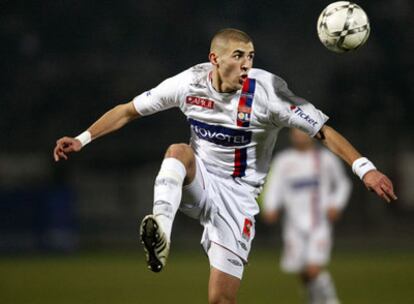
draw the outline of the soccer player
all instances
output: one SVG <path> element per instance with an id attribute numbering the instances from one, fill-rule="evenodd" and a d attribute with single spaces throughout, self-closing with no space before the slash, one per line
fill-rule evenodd
<path id="1" fill-rule="evenodd" d="M 284 248 L 281 263 L 282 270 L 294 273 L 299 273 L 306 290 L 308 304 L 339 304 L 334 284 L 328 271 L 323 269 L 329 261 L 332 242 L 332 225 L 337 219 L 348 200 L 351 188 L 350 183 L 339 160 L 326 149 L 318 149 L 311 138 L 305 133 L 297 129 L 291 129 L 290 138 L 293 148 L 285 150 L 276 156 L 272 164 L 270 179 L 267 181 L 263 208 L 265 221 L 269 223 L 275 222 L 279 217 L 280 209 L 284 209 L 283 234 Z"/>
<path id="2" fill-rule="evenodd" d="M 90 141 L 116 130 L 135 119 L 177 106 L 187 117 L 191 130 L 190 143 L 172 144 L 167 150 L 159 172 L 155 180 L 153 214 L 146 216 L 141 223 L 140 234 L 146 253 L 149 269 L 158 272 L 165 266 L 170 246 L 172 226 L 177 209 L 199 220 L 204 227 L 204 231 L 201 242 L 208 255 L 211 267 L 208 293 L 209 303 L 235 303 L 243 271 L 255 232 L 255 216 L 259 211 L 255 198 L 259 194 L 269 168 L 273 147 L 279 130 L 284 127 L 296 127 L 319 139 L 347 162 L 352 165 L 367 187 L 374 190 L 379 196 L 388 201 L 395 199 L 392 184 L 388 178 L 377 170 L 371 162 L 361 156 L 341 135 L 325 124 L 328 117 L 305 100 L 294 95 L 281 78 L 261 69 L 253 69 L 254 49 L 252 39 L 244 32 L 234 29 L 225 29 L 218 32 L 212 39 L 208 62 L 196 65 L 173 77 L 167 79 L 153 89 L 140 94 L 131 101 L 117 106 L 110 110 L 77 137 L 64 137 L 58 140 L 54 152 L 54 160 L 67 159 L 69 153 L 80 151 Z"/>

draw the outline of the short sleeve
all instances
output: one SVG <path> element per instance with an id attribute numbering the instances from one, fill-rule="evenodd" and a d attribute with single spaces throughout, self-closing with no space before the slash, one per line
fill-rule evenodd
<path id="1" fill-rule="evenodd" d="M 312 137 L 315 136 L 329 118 L 321 111 L 315 108 L 311 103 L 304 99 L 297 96 L 289 90 L 286 82 L 282 79 L 272 74 L 273 77 L 271 85 L 271 91 L 269 105 L 270 118 L 271 122 L 277 126 L 281 126 L 293 128 L 297 128 L 305 132 Z"/>
<path id="2" fill-rule="evenodd" d="M 145 116 L 153 114 L 161 111 L 180 106 L 182 91 L 183 93 L 183 83 L 184 85 L 187 77 L 189 72 L 185 71 L 173 77 L 167 79 L 162 82 L 156 87 L 137 96 L 133 99 L 133 103 L 135 108 L 140 115 Z"/>

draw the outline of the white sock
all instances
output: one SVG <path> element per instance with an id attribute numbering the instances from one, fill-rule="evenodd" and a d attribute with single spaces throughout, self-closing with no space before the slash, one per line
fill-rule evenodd
<path id="1" fill-rule="evenodd" d="M 339 303 L 339 301 L 337 297 L 336 289 L 332 278 L 329 272 L 327 271 L 322 271 L 318 277 L 319 283 L 321 287 L 326 303 Z"/>
<path id="2" fill-rule="evenodd" d="M 308 298 L 308 302 L 311 304 L 339 303 L 333 281 L 328 271 L 322 271 L 317 277 L 307 284 Z"/>
<path id="3" fill-rule="evenodd" d="M 318 279 L 319 276 L 307 283 L 306 290 L 307 288 L 307 296 L 308 300 L 307 303 L 310 304 L 324 304 L 324 300 L 323 295 L 321 291 L 320 285 Z"/>
<path id="4" fill-rule="evenodd" d="M 184 179 L 186 175 L 186 168 L 182 162 L 175 158 L 165 158 L 162 163 L 160 170 L 156 178 L 154 188 L 154 200 L 153 213 L 158 219 L 162 229 L 166 235 L 168 242 L 170 242 L 172 226 L 176 213 L 180 205 L 182 194 L 182 188 Z"/>

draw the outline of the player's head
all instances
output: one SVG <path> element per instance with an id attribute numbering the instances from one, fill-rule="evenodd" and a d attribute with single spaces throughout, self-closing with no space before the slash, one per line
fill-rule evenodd
<path id="1" fill-rule="evenodd" d="M 293 128 L 291 129 L 290 130 L 290 140 L 292 144 L 293 147 L 298 150 L 303 151 L 313 148 L 314 144 L 313 140 L 309 135 L 299 129 Z"/>
<path id="2" fill-rule="evenodd" d="M 229 28 L 221 30 L 215 34 L 211 42 L 209 57 L 210 62 L 213 64 L 213 84 L 215 88 L 222 92 L 229 92 L 239 90 L 247 76 L 248 71 L 253 67 L 254 48 L 252 40 L 247 34 L 240 30 Z"/>

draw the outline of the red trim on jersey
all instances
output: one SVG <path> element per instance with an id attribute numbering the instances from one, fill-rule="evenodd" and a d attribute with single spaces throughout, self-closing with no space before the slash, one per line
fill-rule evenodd
<path id="1" fill-rule="evenodd" d="M 253 101 L 256 84 L 255 79 L 247 78 L 243 84 L 238 106 L 236 121 L 237 121 L 237 126 L 242 127 L 250 127 L 250 121 Z"/>
<path id="2" fill-rule="evenodd" d="M 232 175 L 235 176 L 240 176 L 241 170 L 241 153 L 240 149 L 235 149 L 235 155 L 234 166 L 234 170 Z"/>
<path id="3" fill-rule="evenodd" d="M 247 166 L 247 148 L 243 148 L 239 149 L 235 149 L 235 153 L 234 170 L 232 176 L 235 177 L 241 177 L 245 176 L 246 173 L 245 173 Z"/>
<path id="4" fill-rule="evenodd" d="M 319 182 L 314 188 L 312 192 L 311 201 L 311 220 L 312 228 L 314 228 L 318 226 L 320 221 L 320 214 L 319 216 L 320 208 L 320 196 L 321 176 L 320 168 L 321 158 L 320 151 L 316 148 L 313 154 L 314 162 L 315 175 L 318 180 L 319 178 Z"/>
<path id="5" fill-rule="evenodd" d="M 236 123 L 238 127 L 249 127 L 250 123 L 252 108 L 253 99 L 256 86 L 256 79 L 247 78 L 244 82 L 242 88 L 239 100 L 237 111 Z M 242 148 L 240 149 L 235 149 L 234 166 L 233 177 L 241 177 L 245 176 L 245 172 L 247 167 L 247 148 Z"/>

